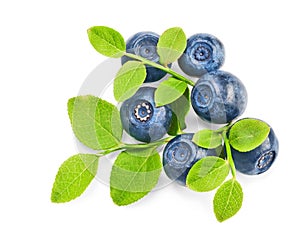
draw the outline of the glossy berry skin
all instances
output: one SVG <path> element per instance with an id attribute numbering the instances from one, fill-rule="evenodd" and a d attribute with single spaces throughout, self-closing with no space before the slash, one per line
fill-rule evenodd
<path id="1" fill-rule="evenodd" d="M 224 124 L 230 122 L 239 116 L 245 111 L 247 103 L 247 92 L 245 87 L 241 81 L 235 76 L 227 72 L 218 70 L 206 74 L 201 77 L 197 82 L 193 88 L 191 94 L 191 102 L 194 110 L 199 117 L 204 120 L 212 123 L 219 124 Z"/>
<path id="2" fill-rule="evenodd" d="M 224 46 L 217 38 L 212 35 L 207 34 L 203 34 L 199 33 L 201 34 L 196 34 L 190 37 L 187 41 L 187 45 L 183 55 L 179 58 L 178 63 L 183 72 L 190 76 L 199 77 L 204 74 L 208 72 L 214 71 L 218 69 L 223 65 L 225 56 Z"/>
<path id="3" fill-rule="evenodd" d="M 251 175 L 257 175 L 266 172 L 270 168 L 277 157 L 279 149 L 279 145 L 278 140 L 272 128 L 271 127 L 269 134 L 267 138 L 261 145 L 254 149 L 248 152 L 239 152 L 233 148 L 231 149 L 232 155 L 236 169 L 240 172 L 244 174 Z"/>
<path id="4" fill-rule="evenodd" d="M 170 141 L 165 147 L 163 154 L 163 162 L 164 170 L 168 177 L 173 180 L 182 185 L 186 185 L 186 178 L 189 171 L 194 163 L 203 158 L 209 156 L 217 156 L 217 151 L 214 149 L 208 149 L 202 148 L 193 143 L 192 140 L 194 133 L 188 133 L 186 134 L 182 134 L 177 136 Z"/>
<path id="5" fill-rule="evenodd" d="M 159 39 L 159 35 L 155 33 L 151 32 L 141 32 L 137 33 L 127 40 L 126 45 L 126 52 L 134 54 L 140 56 L 156 63 L 159 63 L 159 56 L 157 52 L 157 44 Z M 166 75 L 166 72 L 148 65 L 145 65 L 147 74 L 146 78 L 144 82 L 148 83 L 149 82 L 154 82 L 159 80 Z M 122 65 L 128 61 L 133 59 L 130 58 L 126 56 L 122 56 L 121 61 Z"/>
<path id="6" fill-rule="evenodd" d="M 150 142 L 155 141 L 162 138 L 167 132 L 169 128 L 171 123 L 172 113 L 171 109 L 167 106 L 155 107 L 154 98 L 154 93 L 157 88 L 149 87 L 141 87 L 133 96 L 122 103 L 120 110 L 121 119 L 123 127 L 127 133 L 136 139 L 143 142 Z"/>

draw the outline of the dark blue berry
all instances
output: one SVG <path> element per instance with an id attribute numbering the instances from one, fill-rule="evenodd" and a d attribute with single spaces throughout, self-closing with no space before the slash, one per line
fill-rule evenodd
<path id="1" fill-rule="evenodd" d="M 126 52 L 134 54 L 140 56 L 156 63 L 159 63 L 159 56 L 157 52 L 157 44 L 159 39 L 159 35 L 155 33 L 151 32 L 141 32 L 137 33 L 127 40 L 126 45 Z M 166 72 L 148 65 L 145 65 L 147 74 L 146 78 L 144 82 L 154 82 L 159 80 L 166 75 Z M 124 55 L 121 59 L 122 64 L 123 64 L 132 59 Z"/>
<path id="2" fill-rule="evenodd" d="M 207 34 L 196 34 L 192 36 L 187 40 L 187 46 L 182 56 L 179 58 L 178 63 L 183 72 L 191 76 L 199 77 L 204 74 L 208 72 L 214 71 L 220 68 L 224 61 L 224 53 L 225 55 L 223 44 L 215 37 L 211 35 Z"/>
<path id="3" fill-rule="evenodd" d="M 142 87 L 130 98 L 123 102 L 120 109 L 121 119 L 124 128 L 126 132 L 136 139 L 140 141 L 146 142 L 150 142 L 155 141 L 162 138 L 167 132 L 169 128 L 171 123 L 172 113 L 171 109 L 167 106 L 155 107 L 154 98 L 154 93 L 156 89 L 152 87 Z"/>
<path id="4" fill-rule="evenodd" d="M 198 146 L 192 142 L 193 135 L 191 132 L 186 134 L 182 134 L 177 136 L 170 141 L 166 146 L 163 152 L 163 162 L 164 170 L 167 175 L 170 179 L 175 181 L 182 185 L 186 185 L 186 178 L 189 171 L 194 163 L 203 158 L 209 156 L 217 156 L 217 149 L 206 149 Z"/>
<path id="5" fill-rule="evenodd" d="M 236 169 L 240 172 L 246 174 L 251 175 L 255 175 L 263 173 L 270 168 L 277 157 L 279 149 L 279 145 L 278 140 L 275 134 L 273 129 L 271 128 L 267 138 L 261 145 L 254 149 L 248 152 L 239 152 L 233 148 L 231 149 L 232 155 Z"/>
<path id="6" fill-rule="evenodd" d="M 247 92 L 245 87 L 241 81 L 235 76 L 227 72 L 221 71 L 219 70 L 204 74 L 197 82 L 193 88 L 191 94 L 191 102 L 194 110 L 200 118 L 206 121 L 218 124 L 224 124 L 230 122 L 242 114 L 246 108 L 247 102 Z"/>

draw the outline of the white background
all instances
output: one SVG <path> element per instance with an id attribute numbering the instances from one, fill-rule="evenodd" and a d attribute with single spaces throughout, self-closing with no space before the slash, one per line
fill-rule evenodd
<path id="1" fill-rule="evenodd" d="M 300 16 L 297 0 L 273 1 L 224 1 L 204 0 L 171 2 L 161 1 L 48 1 L 1 1 L 0 6 L 0 136 L 1 140 L 0 169 L 0 237 L 219 237 L 266 237 L 277 236 L 299 237 L 299 159 L 299 136 L 297 112 L 299 108 L 299 67 L 300 39 L 299 28 Z M 213 193 L 198 194 L 173 184 L 152 193 L 137 203 L 127 207 L 118 207 L 110 200 L 109 187 L 95 180 L 80 198 L 65 204 L 51 204 L 50 199 L 51 188 L 58 168 L 65 159 L 78 152 L 67 115 L 66 104 L 68 98 L 75 96 L 88 74 L 106 58 L 100 55 L 91 47 L 85 30 L 94 25 L 106 25 L 117 29 L 127 38 L 138 31 L 151 30 L 160 34 L 169 27 L 181 26 L 188 36 L 200 32 L 210 33 L 218 37 L 225 45 L 226 59 L 223 69 L 229 71 L 239 77 L 247 88 L 249 96 L 248 108 L 243 116 L 259 117 L 272 125 L 280 141 L 280 153 L 277 161 L 267 173 L 256 177 L 237 175 L 244 191 L 243 207 L 236 216 L 223 223 L 217 223 L 212 208 Z"/>

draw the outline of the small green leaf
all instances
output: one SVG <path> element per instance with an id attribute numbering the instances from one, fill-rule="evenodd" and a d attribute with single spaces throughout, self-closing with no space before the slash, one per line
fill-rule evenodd
<path id="1" fill-rule="evenodd" d="M 90 148 L 98 150 L 111 148 L 119 145 L 122 135 L 122 126 L 118 109 L 113 105 L 106 101 L 94 96 L 90 95 L 84 96 L 78 96 L 69 100 L 68 103 L 68 112 L 70 119 L 73 131 L 78 140 Z"/>
<path id="2" fill-rule="evenodd" d="M 171 135 L 176 135 L 186 128 L 185 119 L 185 118 L 188 113 L 190 109 L 190 92 L 188 86 L 183 94 L 183 95 L 173 102 L 168 105 L 171 108 L 172 112 L 172 119 L 170 129 L 168 130 L 168 134 Z"/>
<path id="3" fill-rule="evenodd" d="M 234 179 L 230 179 L 230 180 L 226 182 L 222 185 L 220 187 L 217 191 L 214 197 L 213 203 L 214 207 L 214 212 L 216 217 L 219 222 L 222 222 L 231 217 L 235 215 L 240 209 L 242 205 L 243 198 L 243 194 L 241 185 Z"/>
<path id="4" fill-rule="evenodd" d="M 88 29 L 88 35 L 90 42 L 95 49 L 100 53 L 104 55 L 109 57 L 118 58 L 122 56 L 126 50 L 126 45 L 124 39 L 120 33 L 113 29 L 105 26 L 95 26 Z"/>
<path id="5" fill-rule="evenodd" d="M 72 123 L 73 119 L 73 111 L 75 100 L 76 99 L 74 96 L 72 99 L 71 97 L 68 101 L 67 105 L 68 111 L 68 115 L 70 120 L 71 126 L 73 122 Z"/>
<path id="6" fill-rule="evenodd" d="M 173 102 L 183 95 L 187 87 L 186 83 L 176 79 L 172 77 L 171 77 L 166 80 L 159 84 L 159 85 L 155 92 L 155 100 L 156 106 L 161 106 L 172 103 Z"/>
<path id="7" fill-rule="evenodd" d="M 268 136 L 270 129 L 269 125 L 264 122 L 260 120 L 248 118 L 237 121 L 230 129 L 229 134 L 229 141 L 232 147 L 237 150 L 241 152 L 245 152 L 253 150 L 264 142 Z"/>
<path id="8" fill-rule="evenodd" d="M 191 189 L 198 192 L 203 192 L 210 191 L 216 188 L 222 184 L 228 175 L 230 168 L 227 162 L 221 158 L 213 156 L 203 158 L 194 164 L 188 174 L 187 179 L 187 186 Z"/>
<path id="9" fill-rule="evenodd" d="M 112 168 L 110 179 L 110 186 L 111 196 L 115 204 L 120 206 L 124 205 L 128 205 L 135 202 L 143 197 L 149 193 L 156 185 L 158 181 L 161 171 L 161 167 L 162 167 L 159 154 L 157 152 L 153 153 L 153 150 L 149 150 L 149 154 L 146 156 L 138 156 L 131 153 L 127 153 L 126 151 L 120 153 L 115 162 Z"/>
<path id="10" fill-rule="evenodd" d="M 133 96 L 143 83 L 146 77 L 146 69 L 143 63 L 138 61 L 127 61 L 121 68 L 118 72 L 114 81 L 114 95 L 115 99 L 119 102 L 123 101 Z"/>
<path id="11" fill-rule="evenodd" d="M 222 146 L 222 136 L 218 133 L 215 132 L 215 131 L 207 129 L 203 129 L 194 134 L 192 141 L 199 146 L 204 148 L 211 149 L 219 147 L 221 144 Z"/>
<path id="12" fill-rule="evenodd" d="M 98 167 L 98 163 L 99 157 L 95 155 L 89 154 L 78 154 L 71 157 L 64 162 L 61 166 L 56 176 L 55 181 L 53 185 L 51 197 L 51 201 L 55 203 L 61 203 L 70 201 L 76 198 L 82 194 L 96 175 Z"/>
<path id="13" fill-rule="evenodd" d="M 157 46 L 157 51 L 160 57 L 160 63 L 163 65 L 167 65 L 171 63 L 176 61 L 181 55 L 184 51 L 186 47 L 186 43 L 187 43 L 185 34 L 182 29 L 178 27 L 174 27 L 167 30 L 160 36 Z"/>
<path id="14" fill-rule="evenodd" d="M 176 113 L 172 113 L 171 124 L 168 131 L 168 134 L 172 136 L 175 136 L 182 133 L 182 128 L 181 130 L 179 122 L 178 120 L 175 114 Z"/>

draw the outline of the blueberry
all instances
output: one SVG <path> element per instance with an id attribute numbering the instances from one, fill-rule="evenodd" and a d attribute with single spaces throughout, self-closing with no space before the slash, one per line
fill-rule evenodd
<path id="1" fill-rule="evenodd" d="M 126 45 L 126 52 L 134 54 L 142 57 L 152 61 L 156 63 L 159 63 L 159 56 L 157 52 L 157 44 L 159 39 L 159 35 L 155 33 L 151 32 L 140 32 L 138 33 L 137 33 L 127 40 Z M 159 80 L 166 75 L 166 72 L 148 65 L 146 65 L 146 70 L 147 74 L 146 78 L 144 82 L 154 82 Z M 123 64 L 132 59 L 124 55 L 121 59 L 121 63 Z"/>
<path id="2" fill-rule="evenodd" d="M 170 179 L 175 181 L 182 185 L 186 185 L 186 178 L 189 171 L 194 163 L 203 158 L 209 156 L 217 156 L 217 149 L 206 149 L 198 146 L 192 142 L 193 133 L 183 134 L 179 135 L 174 138 L 168 143 L 164 149 L 163 154 L 163 160 L 164 170 L 167 175 Z"/>
<path id="3" fill-rule="evenodd" d="M 192 36 L 187 40 L 187 46 L 184 52 L 180 58 L 179 57 L 178 63 L 183 72 L 191 76 L 199 77 L 204 74 L 208 72 L 214 71 L 220 68 L 224 61 L 224 53 L 225 55 L 223 44 L 215 37 L 211 35 L 207 34 L 196 34 Z"/>
<path id="4" fill-rule="evenodd" d="M 218 124 L 224 124 L 230 122 L 242 114 L 246 108 L 247 102 L 247 92 L 245 87 L 241 81 L 235 76 L 227 72 L 219 70 L 204 74 L 197 82 L 193 88 L 191 94 L 191 102 L 194 110 L 200 118 L 206 121 Z"/>
<path id="5" fill-rule="evenodd" d="M 155 107 L 154 97 L 154 93 L 157 88 L 149 87 L 142 87 L 130 98 L 123 102 L 120 109 L 121 119 L 123 127 L 127 133 L 128 133 L 137 140 L 145 142 L 150 142 L 155 141 L 163 137 L 167 132 L 169 128 L 171 123 L 172 113 L 171 109 L 167 106 Z"/>
<path id="6" fill-rule="evenodd" d="M 267 138 L 261 145 L 254 149 L 248 152 L 239 152 L 233 148 L 231 149 L 232 155 L 236 169 L 240 172 L 246 174 L 251 175 L 255 175 L 263 173 L 270 168 L 277 157 L 279 149 L 279 145 L 278 140 L 275 134 L 273 129 L 271 128 Z M 230 134 L 230 129 L 229 132 Z"/>

